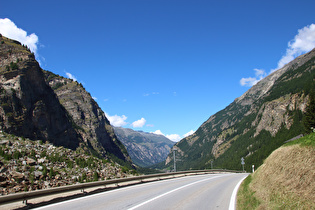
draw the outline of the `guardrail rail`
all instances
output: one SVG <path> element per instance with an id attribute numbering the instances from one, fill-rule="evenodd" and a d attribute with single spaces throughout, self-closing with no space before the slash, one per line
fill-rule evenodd
<path id="1" fill-rule="evenodd" d="M 28 192 L 24 192 L 6 195 L 0 196 L 0 205 L 3 204 L 11 203 L 15 202 L 22 201 L 27 204 L 27 200 L 57 194 L 78 190 L 84 191 L 84 189 L 95 187 L 102 187 L 106 188 L 106 185 L 115 184 L 120 185 L 118 184 L 128 182 L 135 181 L 139 181 L 139 183 L 145 182 L 146 179 L 150 179 L 154 178 L 155 180 L 159 180 L 163 178 L 163 177 L 174 178 L 180 175 L 185 175 L 183 176 L 192 175 L 212 173 L 243 173 L 240 171 L 220 169 L 213 169 L 211 170 L 196 170 L 177 172 L 167 173 L 155 174 L 139 176 L 131 177 L 116 179 L 100 181 L 90 182 L 64 186 L 38 190 Z M 154 181 L 153 179 L 149 181 Z"/>

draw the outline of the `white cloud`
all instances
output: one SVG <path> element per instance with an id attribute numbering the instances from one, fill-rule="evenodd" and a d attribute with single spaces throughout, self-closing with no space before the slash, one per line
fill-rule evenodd
<path id="1" fill-rule="evenodd" d="M 184 134 L 184 138 L 185 137 L 192 135 L 195 131 L 192 130 L 188 132 L 189 133 Z"/>
<path id="2" fill-rule="evenodd" d="M 143 96 L 146 97 L 150 96 L 151 95 L 159 95 L 161 93 L 157 92 L 153 92 L 151 93 L 144 93 Z"/>
<path id="3" fill-rule="evenodd" d="M 141 118 L 141 119 L 136 121 L 131 124 L 134 128 L 144 127 L 142 126 L 144 126 L 146 122 L 145 118 Z"/>
<path id="4" fill-rule="evenodd" d="M 166 136 L 160 131 L 162 130 L 157 130 L 153 132 L 150 132 L 158 135 L 161 135 Z"/>
<path id="5" fill-rule="evenodd" d="M 273 69 L 269 72 L 271 73 L 282 67 L 300 55 L 305 53 L 311 50 L 315 47 L 315 24 L 311 24 L 311 25 L 306 26 L 303 28 L 298 30 L 298 34 L 294 37 L 294 39 L 289 42 L 288 43 L 288 48 L 286 49 L 286 53 L 278 62 L 278 67 L 275 69 Z M 267 75 L 265 71 L 261 69 L 254 69 L 255 71 L 255 77 L 242 78 L 239 83 L 243 86 L 247 86 L 250 87 L 254 85 L 262 79 Z"/>
<path id="6" fill-rule="evenodd" d="M 256 84 L 267 75 L 265 71 L 266 70 L 260 69 L 254 69 L 255 73 L 255 77 L 242 78 L 240 81 L 240 83 L 242 86 L 246 86 L 250 87 Z"/>
<path id="7" fill-rule="evenodd" d="M 160 131 L 162 130 L 157 130 L 153 132 L 150 132 L 158 135 L 162 135 L 171 140 L 172 141 L 177 142 L 186 137 L 194 133 L 195 131 L 192 130 L 182 136 L 181 136 L 178 134 L 173 134 L 165 135 L 165 134 Z"/>
<path id="8" fill-rule="evenodd" d="M 169 134 L 171 135 L 166 135 L 167 139 L 168 138 L 172 141 L 177 142 L 181 140 L 182 139 L 180 135 L 176 134 Z"/>
<path id="9" fill-rule="evenodd" d="M 22 29 L 17 27 L 14 22 L 7 18 L 3 19 L 0 19 L 0 33 L 4 36 L 18 41 L 25 45 L 27 45 L 32 52 L 37 53 L 38 37 L 37 35 L 33 33 L 29 35 L 27 35 L 27 32 Z"/>
<path id="10" fill-rule="evenodd" d="M 68 72 L 65 72 L 68 78 L 74 80 L 72 81 L 77 81 L 76 77 L 72 74 Z"/>
<path id="11" fill-rule="evenodd" d="M 282 57 L 278 63 L 278 69 L 282 67 L 286 64 L 291 61 L 298 56 L 311 50 L 315 47 L 315 24 L 311 24 L 311 25 L 306 26 L 303 28 L 298 30 L 298 34 L 288 43 L 288 47 L 286 50 L 286 54 Z"/>
<path id="12" fill-rule="evenodd" d="M 180 135 L 176 134 L 174 134 L 166 135 L 161 132 L 161 130 L 157 130 L 153 132 L 150 132 L 158 135 L 162 135 L 171 140 L 172 141 L 177 142 L 181 140 L 182 138 Z"/>
<path id="13" fill-rule="evenodd" d="M 125 115 L 119 116 L 117 115 L 111 116 L 107 113 L 105 113 L 106 117 L 107 117 L 111 124 L 112 125 L 116 127 L 119 127 L 127 125 L 128 123 L 126 122 L 127 118 Z"/>

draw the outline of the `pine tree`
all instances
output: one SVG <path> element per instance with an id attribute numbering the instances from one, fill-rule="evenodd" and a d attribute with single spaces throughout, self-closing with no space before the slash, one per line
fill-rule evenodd
<path id="1" fill-rule="evenodd" d="M 306 133 L 311 133 L 314 129 L 315 131 L 315 96 L 314 89 L 312 89 L 309 95 L 309 103 L 307 107 L 306 106 L 306 111 L 304 115 L 304 125 Z"/>

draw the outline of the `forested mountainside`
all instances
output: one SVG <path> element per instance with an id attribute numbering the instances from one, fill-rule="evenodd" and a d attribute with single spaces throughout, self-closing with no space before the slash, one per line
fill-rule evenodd
<path id="1" fill-rule="evenodd" d="M 164 136 L 140 131 L 133 131 L 135 130 L 119 127 L 113 127 L 116 135 L 120 141 L 124 144 L 133 162 L 134 163 L 142 167 L 147 167 L 154 164 L 164 161 L 169 153 L 171 148 L 175 143 Z"/>
<path id="2" fill-rule="evenodd" d="M 256 84 L 240 97 L 236 99 L 224 109 L 211 116 L 208 120 L 201 125 L 195 133 L 183 139 L 174 146 L 177 150 L 177 155 L 180 160 L 177 164 L 178 170 L 211 168 L 211 160 L 214 167 L 233 169 L 242 169 L 240 158 L 245 157 L 246 168 L 249 172 L 251 165 L 259 166 L 266 157 L 274 150 L 283 144 L 283 142 L 304 132 L 304 127 L 302 121 L 305 110 L 308 104 L 311 89 L 314 88 L 315 68 L 315 49 L 300 56 L 280 69 L 274 72 Z M 172 153 L 170 153 L 167 158 L 164 165 L 158 167 L 171 167 L 173 163 Z"/>
<path id="3" fill-rule="evenodd" d="M 121 163 L 131 165 L 131 161 L 124 146 L 117 139 L 109 123 L 104 114 L 97 104 L 88 93 L 84 90 L 83 86 L 75 82 L 46 71 L 45 74 L 35 59 L 34 54 L 18 42 L 7 38 L 0 35 L 0 130 L 18 136 L 28 138 L 34 140 L 41 140 L 50 142 L 57 146 L 63 146 L 75 150 L 80 148 L 87 152 L 103 158 L 113 158 Z"/>

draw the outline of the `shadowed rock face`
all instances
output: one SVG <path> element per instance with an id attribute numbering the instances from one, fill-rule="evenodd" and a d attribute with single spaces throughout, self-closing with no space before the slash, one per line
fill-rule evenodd
<path id="1" fill-rule="evenodd" d="M 118 141 L 112 127 L 106 117 L 104 113 L 95 101 L 82 85 L 75 81 L 53 74 L 52 72 L 44 71 L 46 80 L 56 94 L 60 102 L 72 118 L 74 126 L 75 126 L 77 131 L 81 136 L 84 142 L 88 144 L 95 151 L 103 156 L 108 156 L 107 152 L 113 154 L 123 160 L 130 160 L 126 150 L 122 143 Z"/>
<path id="2" fill-rule="evenodd" d="M 47 71 L 43 71 L 35 59 L 34 55 L 25 47 L 18 42 L 1 36 L 0 41 L 0 97 L 1 101 L 0 110 L 0 129 L 8 133 L 26 137 L 34 140 L 38 139 L 51 142 L 55 145 L 75 149 L 79 147 L 96 155 L 108 158 L 117 158 L 123 161 L 131 163 L 130 157 L 122 143 L 118 141 L 111 126 L 105 116 L 103 112 L 88 92 L 86 92 L 82 85 L 69 79 L 64 78 Z"/>
<path id="3" fill-rule="evenodd" d="M 9 133 L 34 139 L 40 139 L 49 141 L 57 145 L 62 145 L 69 148 L 74 149 L 79 146 L 79 139 L 64 109 L 59 102 L 52 89 L 46 83 L 42 71 L 34 57 L 26 48 L 11 40 L 1 37 L 0 38 L 3 42 L 0 46 L 1 57 L 0 58 L 0 86 L 1 92 L 0 97 L 1 101 L 0 114 L 0 125 L 1 129 Z"/>

